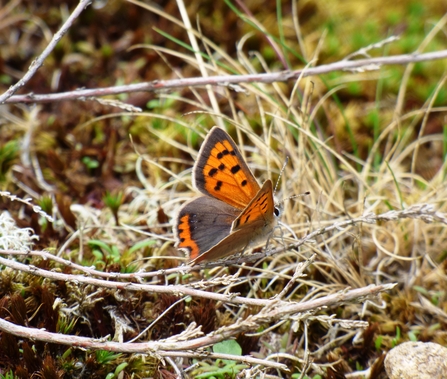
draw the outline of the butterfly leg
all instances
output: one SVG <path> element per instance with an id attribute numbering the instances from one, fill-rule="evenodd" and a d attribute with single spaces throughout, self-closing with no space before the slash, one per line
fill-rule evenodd
<path id="1" fill-rule="evenodd" d="M 282 228 L 280 224 L 279 224 L 275 226 L 273 230 L 269 235 L 266 241 L 265 248 L 265 252 L 268 252 L 270 240 L 271 238 L 273 239 L 275 238 L 274 233 L 276 229 L 279 229 L 280 231 L 280 238 L 282 246 L 285 248 L 286 246 L 284 239 L 284 233 Z"/>
<path id="2" fill-rule="evenodd" d="M 249 242 L 237 253 L 236 254 L 236 255 L 238 258 L 237 264 L 239 264 L 242 257 L 246 250 L 250 244 L 250 242 Z"/>

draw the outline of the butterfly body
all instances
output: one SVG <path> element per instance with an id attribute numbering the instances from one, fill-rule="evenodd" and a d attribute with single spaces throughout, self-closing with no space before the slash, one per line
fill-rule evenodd
<path id="1" fill-rule="evenodd" d="M 193 170 L 193 181 L 197 189 L 205 195 L 189 201 L 182 207 L 176 220 L 175 233 L 178 241 L 177 247 L 188 252 L 192 263 L 206 262 L 222 258 L 243 250 L 249 246 L 254 246 L 267 239 L 276 225 L 278 212 L 274 205 L 272 181 L 267 180 L 261 188 L 248 167 L 234 142 L 226 132 L 215 126 L 209 133 L 200 150 L 199 155 Z"/>

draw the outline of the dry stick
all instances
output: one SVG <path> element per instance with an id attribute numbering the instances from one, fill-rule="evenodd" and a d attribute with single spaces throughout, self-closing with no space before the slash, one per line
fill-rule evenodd
<path id="1" fill-rule="evenodd" d="M 57 333 L 53 333 L 40 329 L 26 327 L 14 324 L 0 318 L 0 330 L 21 337 L 51 343 L 55 343 L 90 349 L 99 349 L 117 352 L 153 354 L 163 356 L 185 356 L 183 351 L 206 347 L 231 338 L 243 332 L 255 329 L 261 325 L 290 315 L 319 309 L 323 307 L 329 307 L 368 296 L 376 295 L 383 291 L 387 291 L 393 288 L 395 284 L 373 285 L 357 289 L 341 292 L 301 303 L 289 303 L 249 316 L 245 319 L 205 336 L 186 340 L 181 338 L 171 337 L 167 340 L 155 341 L 140 343 L 120 343 Z"/>
<path id="2" fill-rule="evenodd" d="M 51 41 L 44 50 L 39 57 L 32 62 L 26 74 L 16 84 L 12 86 L 4 93 L 0 97 L 0 104 L 5 103 L 7 99 L 11 98 L 11 96 L 28 82 L 42 65 L 44 61 L 53 50 L 58 42 L 59 42 L 68 30 L 72 25 L 75 20 L 86 7 L 90 4 L 91 0 L 81 0 L 78 5 L 63 25 L 58 32 L 56 32 Z"/>
<path id="3" fill-rule="evenodd" d="M 128 274 L 114 273 L 99 271 L 94 268 L 96 266 L 88 267 L 74 263 L 69 260 L 60 257 L 45 251 L 28 251 L 6 250 L 0 249 L 0 254 L 11 255 L 20 255 L 41 257 L 44 260 L 51 260 L 61 264 L 89 275 L 107 278 L 124 279 L 138 279 L 141 281 L 142 277 L 139 276 L 143 273 Z"/>
<path id="4" fill-rule="evenodd" d="M 181 338 L 183 336 L 174 336 L 168 340 L 144 343 L 130 343 L 104 342 L 86 337 L 71 336 L 15 325 L 0 318 L 0 329 L 20 337 L 30 338 L 53 343 L 58 343 L 77 347 L 133 353 L 150 353 L 161 356 L 197 357 L 199 353 L 186 353 L 182 350 L 196 349 L 211 345 L 232 337 L 242 332 L 256 329 L 261 325 L 294 314 L 330 306 L 391 289 L 395 285 L 371 286 L 335 294 L 301 303 L 290 303 L 273 300 L 262 301 L 232 296 L 227 296 L 195 290 L 182 286 L 160 286 L 113 282 L 89 278 L 79 275 L 68 275 L 42 270 L 33 266 L 29 266 L 0 257 L 0 263 L 15 269 L 56 280 L 73 281 L 105 287 L 127 290 L 141 290 L 207 297 L 212 299 L 235 303 L 254 304 L 264 306 L 262 311 L 230 326 L 221 329 L 206 336 L 187 340 Z M 442 223 L 447 223 L 445 215 L 434 210 L 433 206 L 426 204 L 412 206 L 402 211 L 391 211 L 381 215 L 367 214 L 360 218 L 337 223 L 312 233 L 307 237 L 313 237 L 327 231 L 340 228 L 360 222 L 374 223 L 378 220 L 396 220 L 400 218 L 420 218 L 426 222 L 438 221 Z M 196 334 L 201 331 L 196 328 Z M 241 359 L 234 356 L 235 360 Z M 266 365 L 264 360 L 261 364 Z"/>
<path id="5" fill-rule="evenodd" d="M 251 83 L 261 83 L 284 82 L 301 77 L 305 77 L 323 74 L 335 71 L 344 71 L 348 70 L 363 71 L 376 69 L 382 65 L 403 65 L 411 63 L 441 59 L 447 58 L 447 50 L 427 53 L 417 53 L 384 57 L 364 59 L 349 61 L 344 60 L 337 62 L 312 68 L 307 68 L 302 70 L 290 71 L 285 71 L 274 73 L 239 75 L 230 75 L 176 79 L 170 80 L 159 80 L 135 84 L 94 89 L 82 89 L 74 91 L 52 94 L 41 95 L 31 94 L 14 96 L 8 99 L 5 103 L 40 103 L 61 101 L 66 100 L 85 99 L 89 97 L 110 95 L 135 92 L 153 92 L 162 90 L 203 86 L 207 85 L 226 86 L 230 84 Z"/>
<path id="6" fill-rule="evenodd" d="M 361 223 L 365 223 L 372 224 L 378 221 L 393 221 L 406 218 L 421 219 L 426 223 L 430 223 L 435 221 L 447 225 L 447 216 L 443 213 L 436 211 L 433 205 L 429 204 L 415 204 L 403 210 L 391 211 L 381 214 L 375 214 L 369 213 L 357 218 L 336 222 L 331 225 L 317 229 L 307 235 L 297 242 L 286 247 L 282 247 L 269 252 L 265 252 L 247 255 L 223 262 L 214 262 L 205 264 L 207 268 L 211 267 L 234 264 L 236 265 L 242 262 L 249 262 L 258 260 L 267 256 L 277 254 L 289 249 L 295 249 L 307 243 L 312 242 L 315 237 L 329 232 L 333 230 L 338 230 Z M 201 269 L 204 265 L 188 266 L 182 266 L 170 269 L 147 272 L 139 272 L 130 274 L 114 273 L 109 273 L 98 271 L 93 268 L 83 266 L 53 255 L 53 254 L 43 251 L 30 251 L 0 250 L 0 254 L 13 255 L 26 255 L 39 256 L 45 259 L 49 259 L 81 271 L 87 274 L 95 276 L 113 279 L 135 279 L 140 281 L 144 278 L 169 275 L 176 273 L 184 273 L 196 270 Z M 118 288 L 109 285 L 114 282 L 107 281 L 107 287 L 112 288 Z M 121 287 L 125 284 L 121 283 L 117 283 Z M 74 276 L 67 276 L 64 280 Z M 9 263 L 14 261 L 6 260 Z"/>
<path id="7" fill-rule="evenodd" d="M 226 354 L 222 354 L 203 352 L 199 352 L 167 351 L 162 348 L 165 344 L 159 342 L 136 343 L 103 342 L 97 339 L 48 332 L 42 329 L 31 328 L 17 325 L 0 318 L 0 330 L 18 337 L 41 341 L 44 342 L 62 344 L 87 349 L 96 349 L 127 353 L 136 353 L 149 354 L 161 357 L 177 357 L 192 358 L 205 357 L 215 359 L 221 359 L 238 360 L 246 362 L 250 364 L 258 364 L 288 371 L 287 366 L 276 362 L 272 362 L 247 356 L 237 356 Z M 178 342 L 166 344 L 168 346 L 176 346 Z"/>
<path id="8" fill-rule="evenodd" d="M 54 221 L 53 217 L 49 215 L 44 211 L 43 211 L 41 207 L 36 205 L 32 203 L 33 199 L 29 198 L 25 198 L 25 199 L 19 197 L 7 191 L 0 191 L 0 197 L 6 197 L 11 201 L 17 201 L 27 205 L 27 206 L 31 207 L 34 212 L 45 218 L 50 222 L 54 222 Z"/>
<path id="9" fill-rule="evenodd" d="M 74 275 L 44 270 L 32 265 L 26 265 L 6 258 L 0 257 L 0 264 L 13 269 L 53 280 L 60 280 L 66 282 L 72 282 L 78 284 L 94 285 L 98 287 L 107 288 L 118 290 L 135 291 L 140 291 L 154 293 L 165 293 L 177 296 L 189 295 L 189 296 L 205 298 L 213 300 L 236 304 L 243 304 L 263 307 L 271 304 L 273 300 L 253 299 L 249 299 L 239 296 L 235 296 L 234 294 L 224 295 L 216 293 L 193 289 L 189 287 L 180 285 L 158 285 L 144 284 L 125 282 L 119 282 L 104 280 L 88 277 L 81 275 Z M 290 304 L 287 302 L 281 302 L 279 305 Z"/>
<path id="10" fill-rule="evenodd" d="M 426 223 L 439 222 L 447 225 L 447 215 L 443 213 L 436 211 L 435 207 L 431 204 L 424 203 L 410 206 L 403 210 L 394 210 L 381 214 L 367 213 L 357 218 L 336 222 L 329 226 L 320 228 L 310 233 L 297 242 L 291 244 L 274 250 L 254 254 L 244 255 L 236 259 L 225 260 L 225 265 L 235 265 L 255 261 L 267 256 L 271 256 L 291 249 L 296 249 L 306 243 L 313 242 L 315 237 L 324 234 L 333 230 L 342 230 L 347 227 L 354 226 L 361 223 L 374 224 L 379 221 L 395 221 L 399 219 L 420 219 Z M 198 266 L 208 268 L 222 265 L 222 262 L 211 262 Z"/>

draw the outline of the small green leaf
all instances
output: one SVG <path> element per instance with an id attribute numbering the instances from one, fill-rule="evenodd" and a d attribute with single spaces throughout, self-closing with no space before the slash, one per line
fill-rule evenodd
<path id="1" fill-rule="evenodd" d="M 94 169 L 99 167 L 99 163 L 98 161 L 87 156 L 86 156 L 81 159 L 83 160 L 81 160 L 88 169 Z"/>
<path id="2" fill-rule="evenodd" d="M 89 247 L 94 248 L 96 248 L 95 247 L 105 251 L 106 252 L 110 255 L 114 254 L 113 253 L 112 250 L 109 245 L 108 245 L 102 241 L 98 240 L 89 240 L 88 243 Z"/>
<path id="3" fill-rule="evenodd" d="M 133 253 L 138 250 L 141 249 L 152 246 L 157 243 L 155 242 L 157 241 L 150 239 L 145 239 L 147 240 L 140 241 L 138 242 L 130 248 L 128 252 L 131 253 Z"/>
<path id="4" fill-rule="evenodd" d="M 383 336 L 378 336 L 375 341 L 375 347 L 376 351 L 380 351 L 383 339 Z"/>
<path id="5" fill-rule="evenodd" d="M 69 348 L 63 353 L 62 358 L 64 360 L 65 360 L 70 356 L 72 352 L 72 348 Z"/>
<path id="6" fill-rule="evenodd" d="M 424 287 L 418 286 L 414 285 L 416 286 L 413 286 L 413 288 L 414 290 L 419 292 L 424 295 L 428 296 L 429 295 L 428 291 Z"/>
<path id="7" fill-rule="evenodd" d="M 242 355 L 242 350 L 239 344 L 234 340 L 228 340 L 215 344 L 213 347 L 213 352 L 223 354 L 235 355 L 240 356 Z"/>
<path id="8" fill-rule="evenodd" d="M 116 376 L 128 366 L 128 363 L 126 362 L 124 362 L 120 364 L 116 367 L 115 372 L 115 374 Z"/>
<path id="9" fill-rule="evenodd" d="M 413 331 L 411 331 L 407 333 L 408 337 L 409 337 L 410 341 L 415 342 L 417 342 L 418 341 L 417 336 Z"/>

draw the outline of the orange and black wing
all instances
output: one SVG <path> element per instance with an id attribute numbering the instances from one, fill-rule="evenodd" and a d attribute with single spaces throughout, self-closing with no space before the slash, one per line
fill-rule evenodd
<path id="1" fill-rule="evenodd" d="M 260 187 L 239 151 L 235 143 L 225 131 L 217 127 L 213 127 L 204 141 L 199 153 L 193 172 L 195 185 L 200 192 L 213 197 L 243 211 L 246 207 L 259 191 Z"/>
<path id="2" fill-rule="evenodd" d="M 216 239 L 216 244 L 212 246 L 209 250 L 204 251 L 195 257 L 191 256 L 193 264 L 221 259 L 235 253 L 244 251 L 247 248 L 256 246 L 267 239 L 271 234 L 277 222 L 278 211 L 275 208 L 273 196 L 273 190 L 271 181 L 267 180 L 256 196 L 252 200 L 243 212 L 233 221 L 231 229 L 226 237 L 222 239 Z M 211 199 L 216 204 L 221 202 Z M 210 229 L 210 234 L 214 231 Z"/>
<path id="3" fill-rule="evenodd" d="M 275 218 L 275 207 L 273 195 L 273 188 L 271 180 L 267 180 L 259 191 L 239 216 L 233 221 L 232 231 L 234 231 L 248 227 L 254 223 L 258 225 L 261 221 L 266 225 L 272 223 Z"/>

